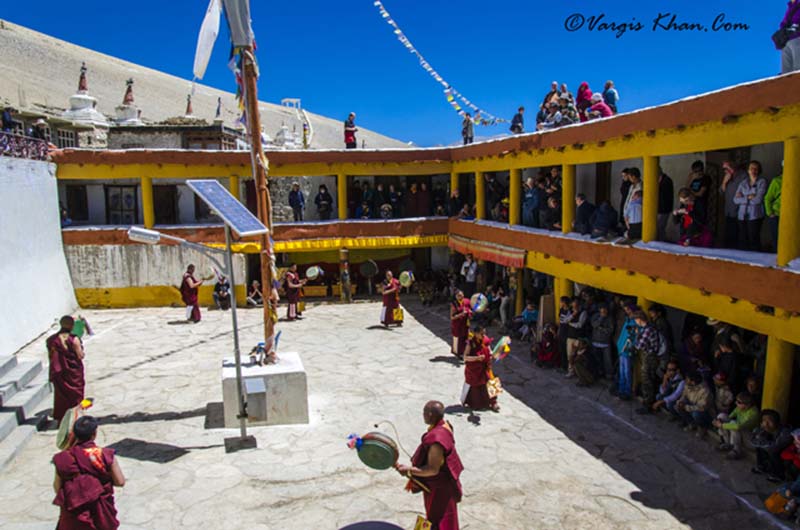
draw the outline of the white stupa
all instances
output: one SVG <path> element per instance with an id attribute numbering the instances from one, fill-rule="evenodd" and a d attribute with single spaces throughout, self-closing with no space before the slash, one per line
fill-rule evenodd
<path id="1" fill-rule="evenodd" d="M 87 69 L 85 63 L 82 63 L 79 81 L 78 90 L 74 95 L 70 97 L 70 109 L 65 111 L 62 115 L 63 118 L 80 123 L 90 124 L 96 127 L 107 128 L 109 124 L 104 115 L 96 109 L 97 100 L 88 94 L 88 84 L 86 75 Z"/>
<path id="2" fill-rule="evenodd" d="M 126 90 L 122 104 L 116 107 L 116 117 L 115 122 L 119 125 L 132 125 L 134 126 L 143 124 L 140 118 L 140 111 L 134 102 L 133 87 L 133 78 L 126 80 Z"/>

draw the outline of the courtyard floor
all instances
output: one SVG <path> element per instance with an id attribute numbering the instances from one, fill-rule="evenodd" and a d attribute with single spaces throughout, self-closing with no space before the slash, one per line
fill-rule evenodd
<path id="1" fill-rule="evenodd" d="M 115 494 L 123 529 L 337 529 L 368 521 L 382 521 L 410 529 L 423 509 L 421 497 L 404 492 L 404 480 L 393 471 L 370 471 L 345 444 L 348 434 L 369 432 L 378 421 L 391 420 L 398 427 L 401 445 L 412 452 L 425 428 L 420 414 L 425 402 L 434 398 L 446 403 L 465 470 L 462 479 L 465 496 L 459 508 L 462 529 L 746 529 L 786 527 L 763 510 L 759 496 L 769 489 L 761 478 L 749 474 L 749 461 L 727 462 L 706 442 L 697 440 L 661 418 L 635 416 L 635 404 L 616 402 L 600 387 L 580 389 L 557 373 L 530 366 L 527 344 L 514 343 L 511 355 L 495 368 L 507 391 L 498 398 L 502 411 L 470 414 L 457 405 L 463 380 L 463 369 L 450 354 L 448 306 L 423 307 L 407 295 L 405 326 L 388 330 L 377 327 L 380 303 L 309 306 L 302 321 L 280 324 L 282 350 L 299 352 L 308 374 L 310 424 L 306 425 L 250 428 L 258 441 L 258 449 L 226 455 L 222 440 L 239 432 L 221 428 L 221 359 L 233 350 L 229 312 L 205 311 L 199 325 L 174 325 L 184 309 L 83 310 L 97 334 L 86 342 L 87 395 L 96 398 L 91 413 L 102 420 L 98 444 L 115 447 L 128 483 Z M 55 431 L 38 432 L 16 461 L 0 475 L 0 527 L 9 530 L 53 529 L 58 513 L 52 488 Z M 260 339 L 261 310 L 239 311 L 241 340 L 245 352 Z M 42 336 L 18 355 L 46 360 Z"/>

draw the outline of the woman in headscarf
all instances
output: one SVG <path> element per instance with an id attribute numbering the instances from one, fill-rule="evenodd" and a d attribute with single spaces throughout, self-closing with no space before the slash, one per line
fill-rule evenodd
<path id="1" fill-rule="evenodd" d="M 587 82 L 582 82 L 579 87 L 576 99 L 576 106 L 581 122 L 588 121 L 584 111 L 591 106 L 591 99 L 593 94 Z"/>

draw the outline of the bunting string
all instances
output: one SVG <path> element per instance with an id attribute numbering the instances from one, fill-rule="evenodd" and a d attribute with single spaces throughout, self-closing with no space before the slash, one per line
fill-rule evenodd
<path id="1" fill-rule="evenodd" d="M 464 117 L 469 110 L 473 111 L 472 121 L 479 125 L 492 125 L 509 121 L 497 117 L 479 108 L 448 83 L 424 58 L 402 31 L 386 9 L 381 0 L 375 0 L 374 3 L 383 19 L 391 26 L 398 40 L 408 51 L 416 56 L 421 67 L 438 83 L 444 87 L 444 94 L 447 101 L 460 116 Z"/>

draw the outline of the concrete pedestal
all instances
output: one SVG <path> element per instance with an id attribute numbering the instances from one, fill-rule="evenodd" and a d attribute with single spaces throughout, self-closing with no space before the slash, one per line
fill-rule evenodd
<path id="1" fill-rule="evenodd" d="M 249 356 L 243 355 L 242 364 L 243 388 L 248 397 L 248 426 L 293 424 L 308 423 L 308 409 L 306 372 L 297 352 L 281 352 L 279 361 L 275 364 L 260 366 L 250 363 Z M 237 417 L 239 404 L 237 393 L 235 361 L 233 357 L 223 358 L 222 375 L 224 414 L 224 424 L 226 428 L 239 428 Z"/>

